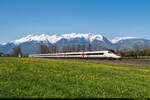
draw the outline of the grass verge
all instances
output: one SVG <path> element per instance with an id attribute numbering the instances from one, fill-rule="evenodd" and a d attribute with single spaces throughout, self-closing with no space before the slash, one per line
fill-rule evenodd
<path id="1" fill-rule="evenodd" d="M 28 97 L 33 98 L 37 97 L 42 98 L 52 97 L 65 98 L 69 97 L 70 98 L 107 98 L 121 98 L 119 97 L 125 98 L 129 97 L 130 98 L 150 98 L 150 92 L 149 90 L 150 86 L 150 67 L 146 66 L 121 65 L 113 64 L 105 64 L 90 62 L 77 62 L 61 60 L 54 60 L 35 58 L 8 58 L 2 57 L 4 58 L 0 58 L 0 98 L 11 98 L 15 97 L 20 98 L 26 98 Z"/>

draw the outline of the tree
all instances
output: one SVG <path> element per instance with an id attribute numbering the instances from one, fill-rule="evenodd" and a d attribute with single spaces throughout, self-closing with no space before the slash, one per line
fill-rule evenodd
<path id="1" fill-rule="evenodd" d="M 56 44 L 57 43 L 53 44 L 52 49 L 52 53 L 57 53 L 58 52 L 58 48 Z"/>
<path id="2" fill-rule="evenodd" d="M 140 51 L 140 49 L 138 45 L 136 44 L 133 45 L 134 53 L 134 57 L 137 58 L 138 58 Z"/>
<path id="3" fill-rule="evenodd" d="M 52 53 L 53 52 L 52 48 L 53 50 L 53 46 L 49 46 L 49 53 Z"/>
<path id="4" fill-rule="evenodd" d="M 77 46 L 77 51 L 79 52 L 81 49 L 81 45 L 79 43 Z"/>
<path id="5" fill-rule="evenodd" d="M 30 55 L 28 54 L 24 54 L 23 57 L 28 57 Z"/>
<path id="6" fill-rule="evenodd" d="M 22 53 L 20 46 L 15 46 L 17 47 L 14 47 L 12 52 L 11 53 L 12 56 L 18 57 L 22 57 L 23 54 Z"/>
<path id="7" fill-rule="evenodd" d="M 107 50 L 108 48 L 107 47 L 103 45 L 99 45 L 98 50 Z"/>
<path id="8" fill-rule="evenodd" d="M 89 41 L 88 46 L 88 51 L 91 51 L 92 49 L 92 45 Z"/>
<path id="9" fill-rule="evenodd" d="M 62 49 L 65 54 L 68 50 L 67 51 L 67 46 L 65 45 L 63 45 Z"/>
<path id="10" fill-rule="evenodd" d="M 118 46 L 116 50 L 119 54 L 120 51 L 120 46 Z"/>
<path id="11" fill-rule="evenodd" d="M 144 45 L 143 50 L 144 57 L 145 56 L 150 56 L 150 47 L 146 45 Z"/>
<path id="12" fill-rule="evenodd" d="M 98 50 L 98 47 L 95 43 L 92 47 L 93 50 Z"/>
<path id="13" fill-rule="evenodd" d="M 125 48 L 123 48 L 123 49 L 119 51 L 122 56 L 124 57 L 128 57 L 133 55 L 133 52 L 132 51 Z"/>
<path id="14" fill-rule="evenodd" d="M 49 49 L 46 45 L 42 44 L 40 46 L 40 53 L 43 54 L 49 53 Z"/>
<path id="15" fill-rule="evenodd" d="M 76 50 L 76 48 L 74 44 L 73 43 L 70 47 L 69 45 L 69 50 L 70 48 L 69 52 L 75 52 Z"/>
<path id="16" fill-rule="evenodd" d="M 70 45 L 67 45 L 63 46 L 63 52 L 71 52 L 72 49 Z"/>
<path id="17" fill-rule="evenodd" d="M 84 44 L 81 46 L 81 49 L 84 53 L 86 46 L 85 44 Z"/>
<path id="18" fill-rule="evenodd" d="M 0 52 L 0 56 L 3 56 L 3 54 L 4 53 Z"/>

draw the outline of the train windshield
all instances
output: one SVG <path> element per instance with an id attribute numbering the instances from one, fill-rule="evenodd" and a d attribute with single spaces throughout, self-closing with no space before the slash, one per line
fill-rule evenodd
<path id="1" fill-rule="evenodd" d="M 109 50 L 109 52 L 111 52 L 115 54 L 119 54 L 113 50 Z"/>

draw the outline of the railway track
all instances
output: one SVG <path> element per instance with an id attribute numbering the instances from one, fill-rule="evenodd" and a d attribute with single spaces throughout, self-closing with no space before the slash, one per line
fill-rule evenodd
<path id="1" fill-rule="evenodd" d="M 146 65 L 150 66 L 150 60 L 134 60 L 136 59 L 132 60 L 134 59 L 130 60 L 125 59 L 121 60 L 89 60 L 95 62 L 100 62 L 112 64 L 121 64 L 134 65 Z"/>
<path id="2" fill-rule="evenodd" d="M 91 62 L 100 62 L 110 64 L 121 64 L 134 65 L 145 65 L 148 66 L 146 65 L 150 66 L 150 60 L 136 59 L 126 59 L 118 60 L 114 60 L 100 59 L 71 59 L 67 58 L 69 59 L 58 58 L 56 59 L 61 59 L 62 60 L 63 59 L 64 60 L 77 61 Z M 55 58 L 51 58 L 49 59 L 53 59 Z"/>

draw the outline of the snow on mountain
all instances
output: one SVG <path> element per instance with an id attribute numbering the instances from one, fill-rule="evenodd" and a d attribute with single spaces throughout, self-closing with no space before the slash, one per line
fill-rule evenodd
<path id="1" fill-rule="evenodd" d="M 45 42 L 49 42 L 53 44 L 58 42 L 59 40 L 64 39 L 70 40 L 72 39 L 79 38 L 83 38 L 90 41 L 91 42 L 95 40 L 104 41 L 104 37 L 102 35 L 98 35 L 90 33 L 82 34 L 84 33 L 72 33 L 68 34 L 64 34 L 60 36 L 54 35 L 44 35 L 46 34 L 38 35 L 28 35 L 25 37 L 21 38 L 17 40 L 12 41 L 9 43 L 15 43 L 13 44 L 18 45 L 25 42 L 35 41 L 39 42 L 41 41 Z M 114 39 L 109 42 L 112 42 L 114 44 L 122 40 L 130 39 L 134 39 L 137 37 L 118 37 L 114 38 Z M 1 45 L 5 45 L 8 43 L 0 43 Z"/>
<path id="2" fill-rule="evenodd" d="M 137 38 L 135 37 L 117 37 L 112 40 L 110 41 L 114 44 L 122 40 L 133 39 Z"/>
<path id="3" fill-rule="evenodd" d="M 6 45 L 8 43 L 1 42 L 0 45 Z"/>
<path id="4" fill-rule="evenodd" d="M 48 41 L 53 44 L 54 43 L 55 43 L 63 38 L 66 39 L 70 40 L 71 39 L 78 38 L 82 38 L 89 39 L 91 42 L 96 39 L 97 40 L 101 40 L 102 41 L 103 40 L 103 36 L 99 35 L 95 35 L 90 33 L 86 34 L 74 33 L 70 33 L 72 34 L 64 34 L 61 36 L 51 35 L 51 36 L 43 34 L 38 36 L 39 35 L 32 36 L 34 35 L 29 35 L 20 39 L 13 41 L 11 42 L 14 43 L 16 45 L 18 45 L 25 42 L 34 41 Z"/>
<path id="5" fill-rule="evenodd" d="M 54 43 L 58 41 L 59 39 L 60 41 L 60 37 L 58 37 L 55 35 L 50 36 L 48 35 L 43 34 L 41 35 L 37 36 L 39 35 L 32 36 L 34 35 L 29 35 L 20 39 L 19 39 L 11 42 L 13 43 L 17 45 L 18 45 L 25 42 L 34 41 L 48 41 L 52 43 Z"/>
<path id="6" fill-rule="evenodd" d="M 47 40 L 47 38 L 48 36 L 43 34 L 39 36 L 35 36 L 29 35 L 20 39 L 13 41 L 11 42 L 13 43 L 17 45 L 18 45 L 25 42 L 34 41 L 40 41 Z"/>
<path id="7" fill-rule="evenodd" d="M 103 40 L 103 36 L 99 35 L 95 35 L 91 33 L 84 34 L 82 33 L 72 33 L 70 34 L 66 34 L 62 35 L 62 38 L 68 39 L 81 38 L 89 39 L 91 42 L 96 39 L 97 40 L 101 40 L 102 41 Z"/>
<path id="8" fill-rule="evenodd" d="M 74 45 L 74 46 L 78 44 L 85 45 L 85 50 L 88 50 L 88 40 L 90 41 L 94 49 L 95 50 L 99 50 L 99 47 L 103 47 L 111 49 L 115 49 L 119 47 L 122 48 L 132 48 L 135 43 L 137 44 L 144 45 L 148 45 L 150 44 L 150 40 L 143 39 L 139 39 L 135 37 L 119 37 L 112 39 L 114 40 L 109 40 L 101 35 L 97 34 L 87 33 L 86 34 L 80 33 L 72 33 L 68 34 L 64 34 L 59 36 L 55 35 L 44 35 L 46 34 L 38 35 L 29 35 L 25 37 L 6 43 L 0 43 L 0 52 L 6 53 L 7 54 L 11 53 L 13 49 L 16 45 L 20 45 L 21 48 L 23 53 L 27 54 L 40 53 L 40 49 L 39 48 L 41 44 L 46 44 L 44 45 L 50 46 L 55 43 L 59 48 L 59 52 L 62 52 L 64 44 L 67 45 Z M 122 40 L 125 40 L 121 42 L 118 42 Z"/>

